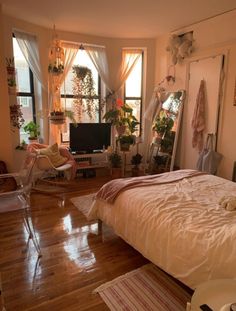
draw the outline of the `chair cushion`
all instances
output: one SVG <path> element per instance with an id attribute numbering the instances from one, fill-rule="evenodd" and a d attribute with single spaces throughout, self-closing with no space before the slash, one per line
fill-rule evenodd
<path id="1" fill-rule="evenodd" d="M 58 167 L 64 164 L 68 159 L 66 157 L 62 157 L 60 154 L 58 146 L 58 144 L 56 143 L 46 148 L 39 149 L 38 152 L 39 154 L 48 156 L 48 157 L 53 165 L 53 166 Z"/>

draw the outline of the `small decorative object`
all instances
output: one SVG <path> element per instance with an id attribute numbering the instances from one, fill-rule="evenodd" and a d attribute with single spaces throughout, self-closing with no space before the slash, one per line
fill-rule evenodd
<path id="1" fill-rule="evenodd" d="M 14 63 L 14 58 L 6 58 L 6 63 L 7 75 L 8 89 L 8 93 L 11 95 L 15 95 L 17 93 L 16 84 L 16 71 Z"/>
<path id="2" fill-rule="evenodd" d="M 114 152 L 110 154 L 108 158 L 111 164 L 111 174 L 112 178 L 121 178 L 122 174 L 122 168 L 121 170 L 122 161 L 121 156 L 116 152 Z"/>
<path id="3" fill-rule="evenodd" d="M 49 120 L 50 120 L 52 124 L 59 125 L 63 124 L 65 123 L 65 119 L 66 117 L 64 112 L 62 111 L 53 111 L 49 113 L 51 114 L 50 115 Z"/>
<path id="4" fill-rule="evenodd" d="M 182 35 L 175 35 L 175 34 L 170 37 L 168 45 L 166 49 L 171 55 L 172 60 L 172 64 L 182 63 L 180 62 L 187 57 L 189 57 L 193 50 L 193 34 L 194 33 L 190 32 Z"/>
<path id="5" fill-rule="evenodd" d="M 29 137 L 28 138 L 30 142 L 35 141 L 39 140 L 38 139 L 39 134 L 40 135 L 39 127 L 40 126 L 35 123 L 36 122 L 31 121 L 24 126 L 24 131 L 29 134 Z"/>
<path id="6" fill-rule="evenodd" d="M 83 112 L 87 113 L 90 119 L 95 115 L 99 108 L 97 104 L 97 98 L 95 98 L 96 94 L 94 86 L 94 82 L 91 69 L 87 68 L 89 67 L 79 66 L 76 65 L 72 67 L 74 75 L 73 82 L 73 89 L 74 101 L 73 101 L 75 108 L 75 113 L 79 120 L 80 120 Z M 85 99 L 83 98 L 81 97 L 85 97 Z"/>
<path id="7" fill-rule="evenodd" d="M 20 129 L 22 125 L 23 125 L 25 121 L 23 117 L 23 114 L 21 110 L 21 105 L 17 104 L 15 104 L 10 106 L 10 118 L 12 126 L 17 128 Z"/>

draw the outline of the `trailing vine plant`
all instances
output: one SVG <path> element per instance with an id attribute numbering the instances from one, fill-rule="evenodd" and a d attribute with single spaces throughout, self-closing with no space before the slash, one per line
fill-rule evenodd
<path id="1" fill-rule="evenodd" d="M 87 67 L 76 65 L 72 67 L 74 75 L 73 80 L 73 87 L 72 89 L 74 97 L 74 107 L 75 117 L 79 120 L 81 120 L 82 115 L 85 111 L 91 120 L 95 114 L 99 111 L 98 98 L 96 94 L 94 86 L 94 82 L 91 70 Z"/>

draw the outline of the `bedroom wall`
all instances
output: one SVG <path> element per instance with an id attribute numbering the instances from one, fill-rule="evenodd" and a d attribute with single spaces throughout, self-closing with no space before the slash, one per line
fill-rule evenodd
<path id="1" fill-rule="evenodd" d="M 111 75 L 115 75 L 117 71 L 119 60 L 121 56 L 121 49 L 124 47 L 140 47 L 146 49 L 146 59 L 145 63 L 146 69 L 146 83 L 144 91 L 144 107 L 149 101 L 153 90 L 155 74 L 155 39 L 118 39 L 98 37 L 90 35 L 85 35 L 77 33 L 71 33 L 57 30 L 60 39 L 68 41 L 88 43 L 106 46 L 109 64 L 111 71 Z M 36 35 L 38 39 L 41 64 L 44 76 L 47 77 L 48 56 L 48 52 L 52 35 L 52 29 L 47 29 L 3 14 L 3 29 L 4 55 L 3 59 L 12 56 L 12 32 L 14 28 L 16 28 Z M 21 156 L 19 156 L 19 152 L 14 149 L 19 142 L 19 136 L 17 132 L 12 135 L 10 140 L 12 143 L 12 147 L 6 152 L 9 156 L 11 152 L 15 158 L 21 162 Z M 8 113 L 9 106 L 8 102 L 4 102 L 5 108 L 4 117 L 7 121 L 9 118 L 9 111 Z M 45 141 L 47 141 L 48 137 L 47 127 L 45 127 L 43 134 Z M 43 103 L 45 108 L 47 104 L 47 94 L 44 92 Z M 0 132 L 0 145 L 4 141 L 3 132 Z M 19 163 L 15 162 L 14 161 L 15 167 L 19 167 Z M 43 122 L 48 122 L 46 117 Z"/>
<path id="2" fill-rule="evenodd" d="M 181 64 L 176 65 L 176 83 L 172 86 L 164 85 L 169 90 L 187 89 L 188 85 L 188 63 L 193 60 L 214 55 L 221 54 L 226 54 L 225 62 L 225 78 L 223 88 L 223 94 L 220 119 L 220 124 L 218 140 L 218 151 L 222 153 L 224 157 L 219 168 L 218 175 L 228 179 L 232 178 L 233 163 L 236 159 L 236 145 L 233 140 L 236 134 L 236 108 L 233 104 L 234 90 L 236 74 L 236 35 L 235 31 L 236 25 L 236 10 L 179 30 L 174 33 L 179 34 L 193 30 L 194 44 L 194 51 L 191 56 Z M 167 68 L 171 63 L 169 54 L 166 52 L 166 48 L 170 34 L 166 34 L 156 39 L 156 65 L 155 86 L 167 75 Z M 181 154 L 186 153 L 190 150 L 191 146 L 185 144 L 187 135 L 192 135 L 192 133 L 182 131 L 181 136 L 177 160 L 182 169 L 185 167 L 184 159 Z M 188 105 L 188 98 L 186 98 L 185 105 Z"/>
<path id="3" fill-rule="evenodd" d="M 12 152 L 11 131 L 9 115 L 9 102 L 7 86 L 7 76 L 5 66 L 5 62 L 4 51 L 2 41 L 3 43 L 3 22 L 2 9 L 0 4 L 0 43 L 1 41 L 0 48 L 0 73 L 1 71 L 0 80 L 0 114 L 1 118 L 0 127 L 0 159 L 6 162 L 8 169 L 12 170 L 13 156 Z"/>

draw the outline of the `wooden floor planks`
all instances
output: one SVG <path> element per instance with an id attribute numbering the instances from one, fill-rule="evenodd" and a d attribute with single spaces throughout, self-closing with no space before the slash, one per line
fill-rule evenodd
<path id="1" fill-rule="evenodd" d="M 27 244 L 28 237 L 18 213 L 0 214 L 0 270 L 2 277 L 3 293 L 7 311 L 30 310 L 53 310 L 72 311 L 76 310 L 83 311 L 87 310 L 92 311 L 109 310 L 98 295 L 92 293 L 95 288 L 105 282 L 145 264 L 147 260 L 122 240 L 112 233 L 109 228 L 104 228 L 102 236 L 98 234 L 97 222 L 88 222 L 85 218 L 73 205 L 69 200 L 72 197 L 95 192 L 108 180 L 107 176 L 88 179 L 77 179 L 70 184 L 69 191 L 65 195 L 65 205 L 62 206 L 62 196 L 48 195 L 32 193 L 32 217 L 43 255 L 41 259 L 37 262 L 37 255 L 31 240 Z"/>

